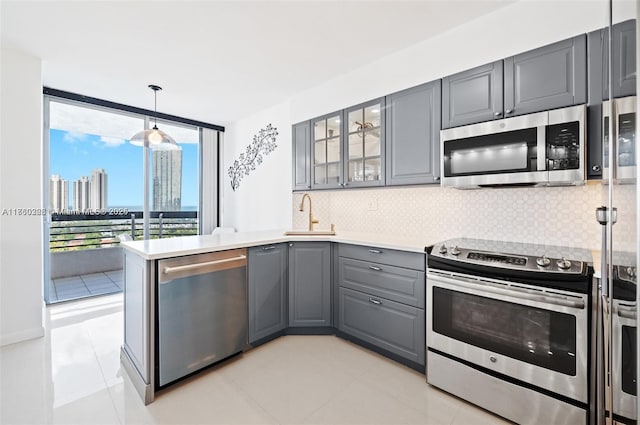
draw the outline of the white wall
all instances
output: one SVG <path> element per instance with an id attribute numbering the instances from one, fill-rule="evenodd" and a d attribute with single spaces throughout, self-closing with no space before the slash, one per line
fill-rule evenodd
<path id="1" fill-rule="evenodd" d="M 42 208 L 42 70 L 41 59 L 3 47 L 1 51 L 0 122 L 0 225 L 0 346 L 44 335 L 43 320 L 43 250 L 42 219 L 41 215 L 10 215 L 3 209 L 26 208 Z"/>
<path id="2" fill-rule="evenodd" d="M 226 127 L 224 142 L 224 156 L 221 174 L 223 178 L 222 184 L 223 204 L 222 226 L 235 227 L 238 231 L 261 230 L 290 227 L 292 218 L 290 206 L 292 197 L 291 176 L 291 126 L 290 111 L 287 104 L 281 104 Z M 276 140 L 277 147 L 274 151 L 263 157 L 263 162 L 247 176 L 243 178 L 238 189 L 234 192 L 231 188 L 228 169 L 252 141 L 254 136 L 270 123 L 277 128 L 279 134 Z"/>
<path id="3" fill-rule="evenodd" d="M 387 56 L 297 95 L 287 101 L 255 115 L 241 120 L 228 127 L 225 137 L 224 163 L 226 168 L 250 140 L 251 133 L 271 121 L 280 129 L 279 152 L 267 160 L 254 175 L 248 177 L 236 194 L 230 191 L 228 178 L 224 172 L 225 223 L 235 223 L 239 230 L 251 230 L 291 226 L 291 203 L 279 202 L 290 197 L 291 181 L 290 134 L 292 124 L 429 81 L 476 66 L 606 26 L 608 21 L 608 0 L 578 1 L 546 1 L 524 0 L 450 30 L 443 34 Z M 635 17 L 635 2 L 630 0 L 616 0 L 614 20 L 619 21 Z"/>

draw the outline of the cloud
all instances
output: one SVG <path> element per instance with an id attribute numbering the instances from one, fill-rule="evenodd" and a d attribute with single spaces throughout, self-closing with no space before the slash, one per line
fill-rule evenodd
<path id="1" fill-rule="evenodd" d="M 105 136 L 101 136 L 100 140 L 104 145 L 106 147 L 112 148 L 117 147 L 125 143 L 126 141 L 125 139 L 113 137 Z"/>
<path id="2" fill-rule="evenodd" d="M 80 142 L 85 141 L 88 137 L 88 135 L 84 133 L 72 131 L 71 131 L 64 133 L 63 139 L 65 142 L 72 143 Z"/>

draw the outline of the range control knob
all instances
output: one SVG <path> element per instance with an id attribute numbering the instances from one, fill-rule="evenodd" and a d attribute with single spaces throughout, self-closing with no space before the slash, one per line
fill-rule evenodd
<path id="1" fill-rule="evenodd" d="M 571 261 L 567 260 L 563 257 L 561 258 L 563 259 L 557 260 L 556 265 L 557 263 L 558 268 L 563 269 L 569 269 L 571 266 Z"/>
<path id="2" fill-rule="evenodd" d="M 637 272 L 635 267 L 627 267 L 626 271 L 629 276 L 629 277 L 633 278 L 637 276 L 636 275 Z"/>
<path id="3" fill-rule="evenodd" d="M 543 267 L 547 267 L 550 265 L 551 261 L 549 258 L 544 255 L 543 256 L 536 259 L 536 261 L 537 265 Z"/>
<path id="4" fill-rule="evenodd" d="M 456 246 L 452 247 L 454 248 L 451 248 L 451 254 L 455 256 L 459 255 L 461 253 L 460 249 Z"/>
<path id="5" fill-rule="evenodd" d="M 447 247 L 443 244 L 439 249 L 439 253 L 442 254 L 446 254 L 448 250 L 447 251 Z"/>

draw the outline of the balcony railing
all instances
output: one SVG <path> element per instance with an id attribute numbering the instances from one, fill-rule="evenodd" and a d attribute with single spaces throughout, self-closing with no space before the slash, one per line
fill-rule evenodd
<path id="1" fill-rule="evenodd" d="M 50 228 L 50 252 L 100 248 L 104 247 L 117 246 L 120 242 L 118 235 L 127 234 L 134 240 L 143 238 L 143 213 L 139 211 L 130 211 L 125 214 L 114 215 L 106 214 L 52 214 Z M 198 235 L 198 217 L 196 211 L 152 211 L 150 215 L 150 222 L 149 233 L 151 239 L 164 238 L 187 235 Z"/>

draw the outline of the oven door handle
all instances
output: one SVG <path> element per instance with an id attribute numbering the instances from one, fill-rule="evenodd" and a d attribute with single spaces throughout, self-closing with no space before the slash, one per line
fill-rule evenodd
<path id="1" fill-rule="evenodd" d="M 636 309 L 631 307 L 627 307 L 623 305 L 618 305 L 616 309 L 617 311 L 618 316 L 624 318 L 629 319 L 636 320 L 637 316 Z"/>
<path id="2" fill-rule="evenodd" d="M 498 288 L 494 286 L 484 282 L 480 279 L 471 283 L 464 282 L 458 279 L 458 277 L 452 278 L 439 275 L 435 276 L 429 272 L 427 277 L 431 274 L 432 279 L 436 281 L 440 280 L 444 283 L 464 288 L 495 294 L 509 296 L 513 298 L 531 301 L 542 302 L 567 307 L 581 309 L 585 309 L 585 303 L 583 299 L 577 299 L 573 300 L 562 297 L 557 297 L 550 295 L 546 295 L 530 294 L 525 292 L 507 289 Z M 464 279 L 469 281 L 471 279 Z"/>

